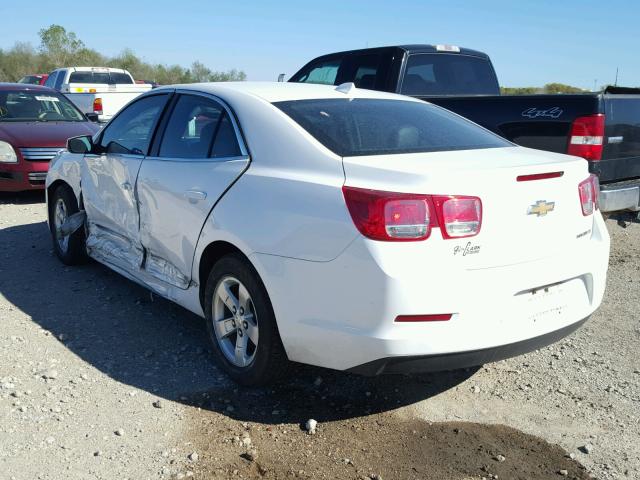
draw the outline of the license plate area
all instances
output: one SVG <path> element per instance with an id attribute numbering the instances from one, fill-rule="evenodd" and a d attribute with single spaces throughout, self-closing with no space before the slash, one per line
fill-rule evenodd
<path id="1" fill-rule="evenodd" d="M 516 306 L 527 320 L 532 323 L 555 322 L 562 323 L 565 316 L 584 303 L 586 299 L 586 292 L 582 280 L 578 278 L 567 281 L 535 288 L 521 292 L 516 295 Z"/>

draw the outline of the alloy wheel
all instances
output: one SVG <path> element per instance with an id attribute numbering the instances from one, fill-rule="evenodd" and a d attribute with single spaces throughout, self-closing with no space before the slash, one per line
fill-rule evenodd
<path id="1" fill-rule="evenodd" d="M 251 364 L 256 354 L 259 338 L 258 320 L 253 302 L 247 289 L 237 278 L 230 276 L 225 276 L 218 283 L 214 292 L 212 311 L 213 328 L 219 346 L 226 359 L 236 367 L 245 367 Z"/>

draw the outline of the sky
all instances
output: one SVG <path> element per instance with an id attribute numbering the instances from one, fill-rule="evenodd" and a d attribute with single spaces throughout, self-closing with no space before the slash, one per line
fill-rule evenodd
<path id="1" fill-rule="evenodd" d="M 128 47 L 148 62 L 188 66 L 196 59 L 214 70 L 241 69 L 249 80 L 276 80 L 279 73 L 291 75 L 312 58 L 326 53 L 359 48 L 412 43 L 451 44 L 479 50 L 490 55 L 502 86 L 541 86 L 552 81 L 588 88 L 614 83 L 617 69 L 619 85 L 640 86 L 640 3 L 635 0 L 593 0 L 483 1 L 443 0 L 437 1 L 379 0 L 263 1 L 254 0 L 227 2 L 214 1 L 110 0 L 106 3 L 59 0 L 54 2 L 1 0 L 0 11 L 3 25 L 0 31 L 0 48 L 9 48 L 16 42 L 29 42 L 38 46 L 37 31 L 56 23 L 75 33 L 87 46 L 107 55 L 114 55 Z"/>

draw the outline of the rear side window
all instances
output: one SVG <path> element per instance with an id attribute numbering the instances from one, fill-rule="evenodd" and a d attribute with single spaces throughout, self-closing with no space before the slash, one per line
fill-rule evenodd
<path id="1" fill-rule="evenodd" d="M 236 134 L 229 116 L 225 112 L 218 129 L 213 146 L 211 156 L 215 158 L 226 157 L 233 157 L 240 156 L 241 153 Z"/>
<path id="2" fill-rule="evenodd" d="M 155 95 L 141 99 L 130 105 L 120 112 L 105 129 L 100 140 L 101 151 L 108 153 L 142 155 L 146 155 L 156 123 L 167 100 L 167 95 Z"/>
<path id="3" fill-rule="evenodd" d="M 223 107 L 213 101 L 200 96 L 188 95 L 182 95 L 177 102 L 169 120 L 161 142 L 159 153 L 159 157 L 182 158 L 207 158 L 211 149 L 213 138 L 218 128 L 218 124 L 224 113 Z"/>
<path id="4" fill-rule="evenodd" d="M 407 61 L 406 71 L 402 82 L 401 93 L 407 95 L 419 96 L 440 95 L 494 95 L 499 93 L 499 89 L 496 76 L 488 59 L 466 55 L 435 53 L 433 54 L 416 54 L 410 55 Z"/>
<path id="5" fill-rule="evenodd" d="M 339 156 L 355 156 L 412 153 L 508 147 L 511 143 L 492 133 L 446 110 L 424 102 L 358 98 L 356 99 L 326 99 L 277 102 L 273 104 L 291 117 L 321 143 Z"/>

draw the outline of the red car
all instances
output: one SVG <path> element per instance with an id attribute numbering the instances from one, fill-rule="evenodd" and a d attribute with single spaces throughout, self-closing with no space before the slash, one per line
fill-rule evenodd
<path id="1" fill-rule="evenodd" d="M 32 85 L 0 83 L 0 191 L 21 191 L 43 189 L 50 160 L 66 147 L 67 138 L 84 135 L 92 135 L 99 130 L 98 125 L 89 121 L 67 98 L 50 88 Z"/>
<path id="2" fill-rule="evenodd" d="M 49 76 L 48 74 L 33 74 L 31 75 L 27 75 L 22 78 L 17 82 L 21 84 L 40 85 L 44 85 Z"/>

